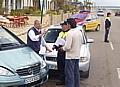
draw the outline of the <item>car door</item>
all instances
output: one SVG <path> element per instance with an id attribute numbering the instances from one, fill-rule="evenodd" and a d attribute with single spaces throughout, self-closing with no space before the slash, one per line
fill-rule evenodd
<path id="1" fill-rule="evenodd" d="M 90 30 L 93 29 L 94 25 L 92 24 L 94 23 L 93 18 L 91 14 L 90 13 L 86 19 L 86 30 Z"/>
<path id="2" fill-rule="evenodd" d="M 90 57 L 90 52 L 89 47 L 89 43 L 87 43 L 87 37 L 85 31 L 80 31 L 82 32 L 82 36 L 83 40 L 82 40 L 81 53 L 80 52 L 82 58 L 83 57 L 87 57 L 89 61 Z"/>
<path id="3" fill-rule="evenodd" d="M 97 27 L 98 25 L 98 19 L 97 15 L 93 14 L 92 17 L 93 27 L 94 31 Z"/>

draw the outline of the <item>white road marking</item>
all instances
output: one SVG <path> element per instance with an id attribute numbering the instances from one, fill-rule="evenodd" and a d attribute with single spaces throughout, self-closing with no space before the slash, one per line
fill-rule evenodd
<path id="1" fill-rule="evenodd" d="M 114 49 L 112 42 L 110 40 L 109 44 L 110 42 L 110 46 L 113 51 Z"/>
<path id="2" fill-rule="evenodd" d="M 119 80 L 120 78 L 120 68 L 117 68 L 118 76 Z"/>

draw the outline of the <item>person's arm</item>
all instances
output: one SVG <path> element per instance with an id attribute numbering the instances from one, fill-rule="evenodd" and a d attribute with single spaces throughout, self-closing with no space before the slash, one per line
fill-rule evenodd
<path id="1" fill-rule="evenodd" d="M 30 30 L 28 34 L 31 40 L 34 41 L 39 41 L 39 39 L 42 35 L 43 34 L 35 35 L 35 34 L 33 30 Z"/>
<path id="2" fill-rule="evenodd" d="M 46 50 L 49 50 L 47 51 L 52 52 L 52 50 L 48 47 L 44 38 L 43 37 L 42 35 L 41 39 L 41 43 L 44 47 L 45 45 Z"/>

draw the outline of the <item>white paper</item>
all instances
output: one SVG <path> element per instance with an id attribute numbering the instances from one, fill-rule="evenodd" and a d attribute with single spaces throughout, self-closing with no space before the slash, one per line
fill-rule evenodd
<path id="1" fill-rule="evenodd" d="M 56 42 L 55 43 L 56 46 L 63 45 L 65 45 L 65 40 L 61 38 L 57 38 Z"/>

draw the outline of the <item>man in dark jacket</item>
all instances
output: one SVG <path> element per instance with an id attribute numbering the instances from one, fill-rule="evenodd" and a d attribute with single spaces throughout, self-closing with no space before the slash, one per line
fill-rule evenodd
<path id="1" fill-rule="evenodd" d="M 46 47 L 47 50 L 51 52 L 51 51 L 53 51 L 48 48 L 44 39 L 43 36 L 44 33 L 41 31 L 41 27 L 40 22 L 39 20 L 35 20 L 34 22 L 34 26 L 29 29 L 27 33 L 27 45 L 31 48 L 38 54 L 39 54 L 40 48 L 40 46 L 41 44 Z"/>
<path id="2" fill-rule="evenodd" d="M 58 49 L 63 46 L 65 42 L 65 40 L 69 30 L 67 21 L 64 21 L 64 22 L 60 24 L 62 28 L 62 31 L 60 32 L 58 37 L 53 47 L 53 49 L 54 49 L 58 50 L 57 59 L 57 66 L 59 74 L 59 78 L 58 76 L 59 81 L 56 82 L 56 85 L 64 85 L 65 83 L 65 75 L 64 71 L 65 65 L 65 51 L 62 51 Z"/>
<path id="3" fill-rule="evenodd" d="M 105 35 L 104 42 L 110 43 L 109 42 L 108 38 L 110 27 L 111 27 L 111 23 L 110 19 L 111 13 L 107 13 L 107 18 L 105 20 Z"/>

